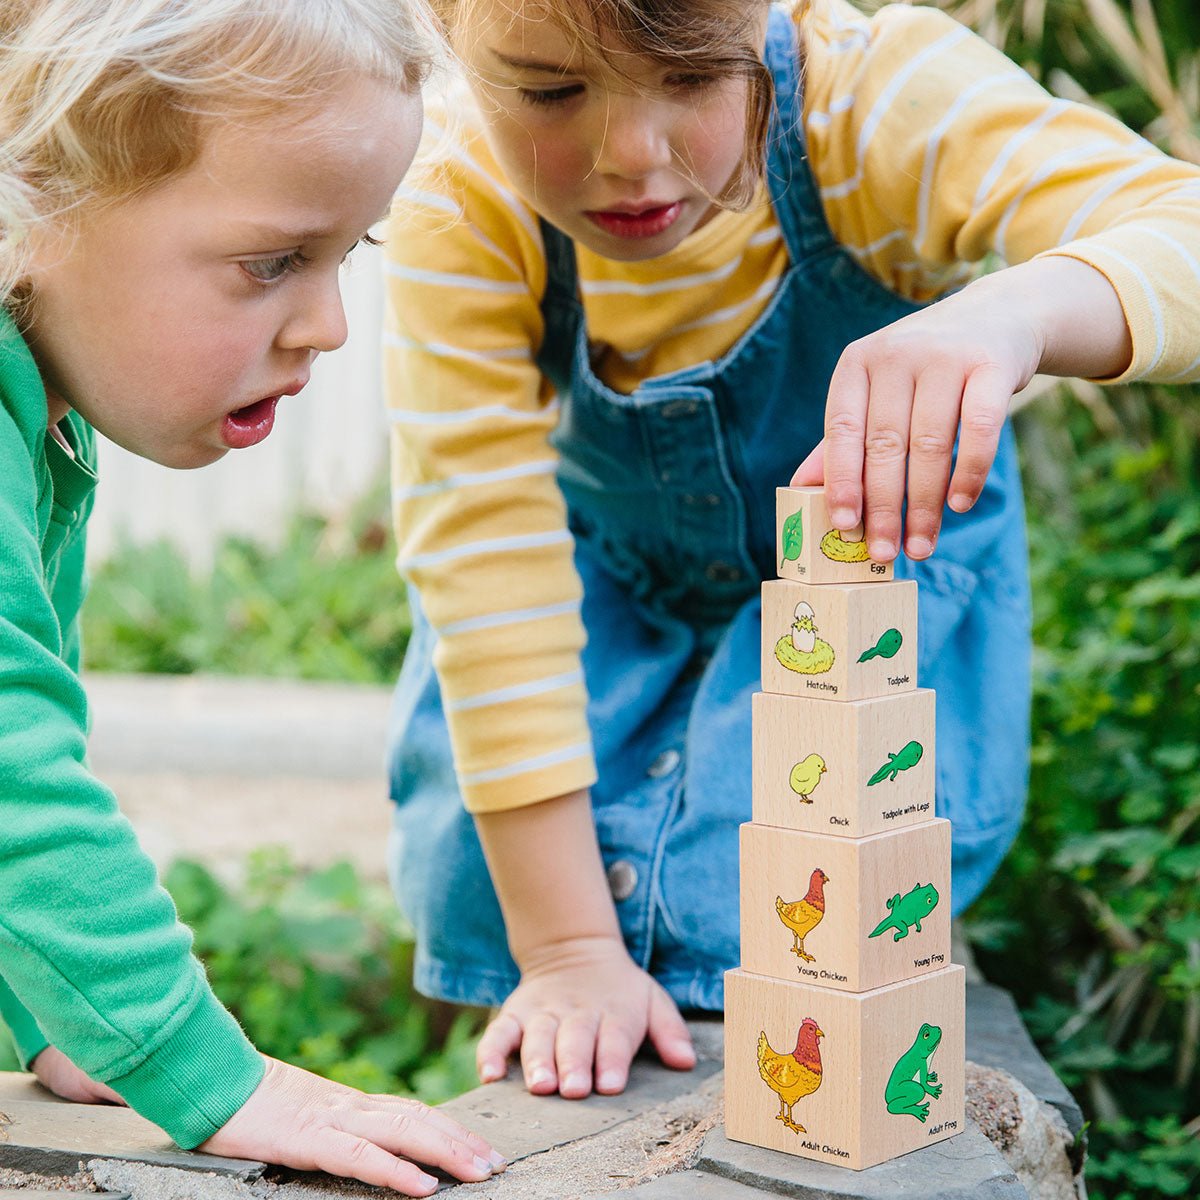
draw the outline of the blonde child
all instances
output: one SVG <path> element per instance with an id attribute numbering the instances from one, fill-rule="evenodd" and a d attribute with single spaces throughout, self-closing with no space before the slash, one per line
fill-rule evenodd
<path id="1" fill-rule="evenodd" d="M 954 912 L 985 887 L 1018 828 L 1027 778 L 1030 624 L 1021 492 L 1007 406 L 1034 373 L 1183 382 L 1200 378 L 1200 170 L 1170 159 L 1105 115 L 1051 97 L 1007 59 L 936 10 L 891 4 L 869 19 L 842 0 L 771 9 L 763 0 L 437 0 L 469 92 L 430 168 L 410 184 L 389 248 L 393 321 L 387 330 L 400 564 L 411 582 L 416 627 L 396 698 L 394 879 L 419 932 L 418 986 L 454 1001 L 502 1005 L 477 1050 L 481 1077 L 498 1078 L 517 1049 L 529 1089 L 575 1097 L 622 1090 L 632 1055 L 647 1035 L 667 1064 L 686 1068 L 694 1055 L 678 1009 L 720 1009 L 723 971 L 738 962 L 737 824 L 750 818 L 750 694 L 759 686 L 759 581 L 775 575 L 774 488 L 825 479 L 836 526 L 847 531 L 864 516 L 870 553 L 920 582 L 920 682 L 938 690 L 937 811 L 954 819 Z M 971 268 L 991 253 L 1012 265 L 971 283 Z"/>
<path id="2" fill-rule="evenodd" d="M 0 662 L 0 1009 L 25 1063 L 55 1092 L 78 1100 L 127 1102 L 186 1147 L 348 1175 L 414 1195 L 429 1195 L 437 1182 L 408 1159 L 435 1164 L 466 1180 L 486 1179 L 502 1162 L 483 1140 L 415 1101 L 358 1093 L 259 1054 L 212 993 L 168 898 L 109 791 L 86 769 L 86 701 L 77 673 L 84 534 L 95 488 L 94 428 L 136 453 L 174 467 L 198 467 L 268 436 L 279 400 L 303 388 L 315 355 L 344 341 L 338 265 L 384 211 L 414 152 L 421 124 L 420 79 L 431 52 L 419 10 L 393 0 L 12 0 L 0 6 Z"/>

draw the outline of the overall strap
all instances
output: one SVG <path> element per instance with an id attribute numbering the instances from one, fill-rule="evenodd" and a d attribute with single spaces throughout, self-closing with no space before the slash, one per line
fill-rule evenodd
<path id="1" fill-rule="evenodd" d="M 576 255 L 573 241 L 543 218 L 539 219 L 546 259 L 547 283 L 540 305 L 544 323 L 544 336 L 536 360 L 538 368 L 554 385 L 561 396 L 569 392 L 573 360 L 583 314 L 578 287 Z"/>
<path id="2" fill-rule="evenodd" d="M 770 10 L 764 60 L 773 77 L 775 100 L 767 146 L 766 177 L 774 208 L 793 262 L 798 263 L 837 244 L 826 220 L 817 185 L 807 160 L 803 114 L 803 80 L 799 39 L 794 17 L 787 9 L 775 4 Z"/>

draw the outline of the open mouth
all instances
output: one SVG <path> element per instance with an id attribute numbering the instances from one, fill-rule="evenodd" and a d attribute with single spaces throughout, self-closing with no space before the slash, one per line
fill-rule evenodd
<path id="1" fill-rule="evenodd" d="M 676 201 L 669 204 L 661 205 L 634 212 L 614 210 L 596 210 L 585 213 L 591 221 L 608 233 L 627 238 L 643 238 L 652 237 L 663 232 L 673 224 L 681 212 L 682 202 Z"/>
<path id="2" fill-rule="evenodd" d="M 274 423 L 275 412 L 279 397 L 271 396 L 229 413 L 222 424 L 222 438 L 231 449 L 242 449 L 258 444 L 270 434 Z"/>

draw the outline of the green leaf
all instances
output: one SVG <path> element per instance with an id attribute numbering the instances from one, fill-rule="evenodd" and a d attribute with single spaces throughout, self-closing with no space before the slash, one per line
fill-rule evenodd
<path id="1" fill-rule="evenodd" d="M 803 509 L 791 515 L 784 521 L 781 531 L 781 554 L 784 561 L 796 561 L 802 552 L 803 542 Z"/>

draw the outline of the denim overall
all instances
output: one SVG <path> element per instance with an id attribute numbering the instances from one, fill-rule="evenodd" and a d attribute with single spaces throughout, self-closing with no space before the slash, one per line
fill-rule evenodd
<path id="1" fill-rule="evenodd" d="M 599 779 L 591 794 L 599 839 L 626 942 L 633 959 L 654 974 L 682 1008 L 719 1010 L 723 1004 L 722 971 L 739 963 L 737 826 L 751 816 L 751 694 L 760 687 L 760 581 L 776 577 L 775 492 L 821 437 L 828 382 L 845 345 L 916 310 L 864 272 L 831 235 L 805 158 L 795 31 L 790 18 L 776 9 L 771 16 L 765 57 L 778 97 L 767 162 L 770 191 L 791 261 L 768 308 L 724 358 L 646 381 L 628 396 L 608 388 L 592 373 L 571 241 L 543 223 L 550 277 L 542 307 L 547 329 L 539 364 L 564 400 L 554 439 L 584 593 L 582 614 L 589 636 L 583 659 Z M 1027 785 L 1030 628 L 1023 508 L 1013 437 L 1006 426 L 993 470 L 977 506 L 965 517 L 948 511 L 934 558 L 921 564 L 898 560 L 896 574 L 919 583 L 919 683 L 937 690 L 937 813 L 953 820 L 953 909 L 957 914 L 979 894 L 1002 859 L 1019 825 Z M 414 631 L 394 705 L 392 794 L 397 806 L 389 858 L 394 888 L 417 933 L 416 984 L 423 993 L 463 1003 L 498 1004 L 519 982 L 471 817 L 461 807 L 432 659 L 433 637 L 413 596 Z"/>

